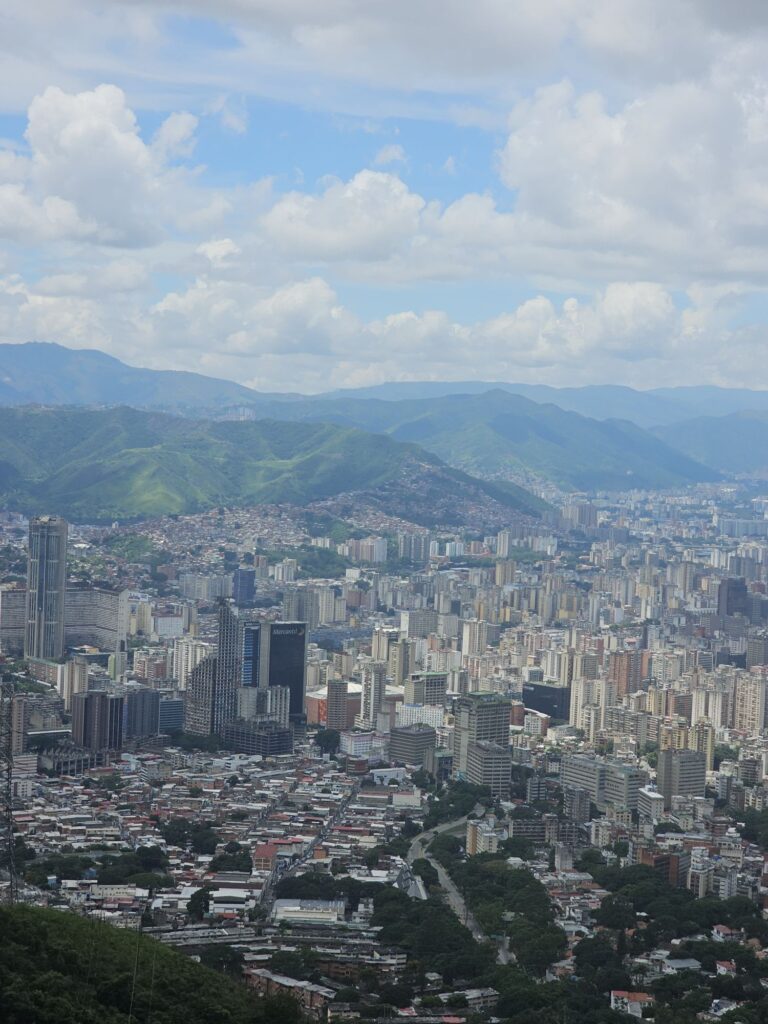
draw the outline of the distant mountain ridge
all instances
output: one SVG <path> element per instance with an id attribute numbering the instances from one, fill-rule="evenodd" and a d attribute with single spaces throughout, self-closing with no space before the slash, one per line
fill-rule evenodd
<path id="1" fill-rule="evenodd" d="M 103 410 L 23 408 L 0 408 L 0 504 L 28 512 L 52 511 L 75 520 L 90 522 L 203 511 L 216 505 L 305 504 L 347 494 L 385 495 L 393 515 L 405 509 L 414 522 L 434 523 L 463 522 L 463 509 L 485 503 L 499 510 L 538 515 L 547 505 L 518 486 L 476 480 L 416 446 L 349 427 L 319 423 L 198 421 L 124 407 Z"/>
<path id="2" fill-rule="evenodd" d="M 322 397 L 285 403 L 266 401 L 255 404 L 254 413 L 280 419 L 344 424 L 420 445 L 452 466 L 490 479 L 545 480 L 569 490 L 615 490 L 675 487 L 719 478 L 719 473 L 676 450 L 651 433 L 626 420 L 595 420 L 498 389 L 477 395 L 461 395 L 394 401 Z"/>
<path id="3" fill-rule="evenodd" d="M 536 384 L 472 381 L 441 382 L 427 381 L 390 382 L 363 388 L 337 390 L 311 396 L 294 393 L 261 392 L 235 382 L 184 371 L 165 371 L 132 367 L 96 349 L 70 349 L 52 342 L 30 342 L 22 344 L 0 344 L 0 405 L 80 405 L 91 406 L 129 404 L 135 407 L 211 412 L 234 406 L 261 406 L 265 402 L 365 400 L 395 401 L 433 399 L 461 394 L 475 395 L 496 389 L 596 419 L 624 419 L 643 427 L 661 426 L 700 416 L 722 416 L 749 410 L 768 410 L 768 392 L 705 386 L 659 388 L 641 391 L 618 385 L 594 385 L 559 388 Z"/>
<path id="4" fill-rule="evenodd" d="M 45 407 L 112 408 L 123 405 L 213 420 L 278 420 L 283 422 L 330 423 L 417 444 L 456 469 L 497 481 L 515 480 L 527 487 L 547 482 L 568 490 L 614 490 L 674 487 L 720 478 L 721 473 L 764 471 L 762 454 L 746 457 L 735 442 L 736 462 L 716 456 L 716 426 L 710 431 L 685 427 L 689 420 L 721 416 L 753 417 L 750 436 L 755 439 L 759 417 L 768 414 L 768 392 L 709 387 L 667 388 L 641 392 L 615 385 L 563 389 L 539 385 L 474 382 L 403 382 L 315 395 L 259 392 L 237 383 L 192 373 L 135 368 L 97 350 L 72 350 L 53 343 L 34 342 L 22 345 L 0 345 L 0 408 L 37 404 Z"/>
<path id="5" fill-rule="evenodd" d="M 744 411 L 724 416 L 703 416 L 670 426 L 655 428 L 654 434 L 701 463 L 719 471 L 768 480 L 768 411 Z"/>
<path id="6" fill-rule="evenodd" d="M 132 367 L 96 349 L 70 349 L 54 343 L 31 342 L 24 344 L 0 344 L 0 405 L 51 405 L 92 406 L 128 404 L 146 408 L 178 409 L 247 403 L 253 400 L 254 391 L 237 383 L 184 371 L 164 371 Z"/>

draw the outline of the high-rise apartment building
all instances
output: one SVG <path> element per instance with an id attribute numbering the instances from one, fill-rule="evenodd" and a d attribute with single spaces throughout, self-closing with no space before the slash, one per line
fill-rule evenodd
<path id="1" fill-rule="evenodd" d="M 347 700 L 348 696 L 348 683 L 346 679 L 340 678 L 336 679 L 329 679 L 327 685 L 326 712 L 326 728 L 341 731 L 347 728 L 348 722 Z"/>
<path id="2" fill-rule="evenodd" d="M 766 689 L 768 681 L 759 674 L 747 673 L 740 673 L 736 681 L 734 695 L 733 729 L 755 736 L 761 732 L 765 725 L 766 711 Z"/>
<path id="3" fill-rule="evenodd" d="M 360 721 L 368 728 L 375 728 L 377 723 L 378 715 L 382 709 L 386 690 L 386 675 L 387 667 L 384 662 L 372 661 L 363 666 L 362 677 L 362 695 Z"/>
<path id="4" fill-rule="evenodd" d="M 214 649 L 212 645 L 193 637 L 186 636 L 175 639 L 173 649 L 172 672 L 179 690 L 186 690 L 190 673 L 203 659 L 212 653 Z"/>
<path id="5" fill-rule="evenodd" d="M 24 651 L 25 658 L 51 660 L 60 659 L 64 653 L 66 573 L 68 526 L 65 520 L 53 515 L 31 519 L 29 527 L 29 540 Z"/>
<path id="6" fill-rule="evenodd" d="M 465 620 L 462 624 L 462 638 L 461 649 L 463 654 L 472 657 L 480 655 L 484 653 L 488 645 L 488 622 L 483 620 L 475 619 Z"/>

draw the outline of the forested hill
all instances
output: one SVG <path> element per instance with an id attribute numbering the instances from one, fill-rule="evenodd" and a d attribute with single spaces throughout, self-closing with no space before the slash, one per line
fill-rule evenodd
<path id="1" fill-rule="evenodd" d="M 286 999 L 260 1001 L 241 984 L 205 967 L 149 938 L 63 912 L 20 906 L 0 909 L 0 1021 L 4 1024 L 126 1024 L 151 1020 L 152 1024 L 298 1024 L 300 1019 L 296 1002 Z"/>
<path id="2" fill-rule="evenodd" d="M 0 408 L 0 504 L 28 513 L 48 511 L 86 522 L 204 511 L 217 505 L 241 506 L 276 503 L 302 505 L 352 492 L 383 495 L 391 515 L 407 512 L 446 522 L 442 509 L 453 509 L 457 514 L 483 499 L 507 509 L 537 514 L 545 504 L 521 487 L 478 480 L 444 464 L 439 458 L 416 445 L 344 425 L 263 421 L 249 422 L 194 420 L 125 407 L 97 409 Z"/>

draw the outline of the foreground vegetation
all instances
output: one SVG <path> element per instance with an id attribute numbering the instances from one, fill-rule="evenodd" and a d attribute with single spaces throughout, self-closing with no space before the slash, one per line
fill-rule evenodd
<path id="1" fill-rule="evenodd" d="M 245 986 L 199 964 L 149 938 L 63 912 L 26 907 L 0 908 L 0 1019 L 5 1024 L 120 1024 L 151 1020 L 152 1024 L 299 1024 L 297 1004 L 289 999 L 259 1001 Z"/>

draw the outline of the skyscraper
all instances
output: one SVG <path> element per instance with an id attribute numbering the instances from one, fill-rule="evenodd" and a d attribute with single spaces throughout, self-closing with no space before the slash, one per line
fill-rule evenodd
<path id="1" fill-rule="evenodd" d="M 64 652 L 66 566 L 68 526 L 65 520 L 51 515 L 30 520 L 24 652 L 25 658 L 51 660 L 62 658 Z"/>
<path id="2" fill-rule="evenodd" d="M 255 597 L 255 585 L 256 573 L 254 568 L 246 567 L 238 567 L 233 574 L 233 599 L 236 606 L 241 607 L 247 607 L 253 605 Z"/>
<path id="3" fill-rule="evenodd" d="M 241 681 L 243 659 L 242 640 L 243 626 L 234 607 L 224 599 L 219 600 L 218 633 L 215 654 L 205 658 L 189 672 L 185 713 L 185 730 L 200 735 L 220 734 L 224 724 L 237 717 L 238 705 L 238 691 Z"/>
<path id="4" fill-rule="evenodd" d="M 386 682 L 386 666 L 385 662 L 372 661 L 364 666 L 362 674 L 362 687 L 361 720 L 368 728 L 376 728 L 378 715 L 382 708 L 385 694 Z"/>
<path id="5" fill-rule="evenodd" d="M 266 687 L 284 686 L 290 690 L 290 720 L 295 727 L 304 723 L 304 702 L 306 686 L 306 624 L 302 622 L 262 622 L 245 620 L 242 624 L 240 636 L 240 682 L 243 687 Z"/>
<path id="6" fill-rule="evenodd" d="M 506 748 L 509 746 L 509 733 L 511 710 L 511 701 L 495 693 L 478 692 L 465 695 L 457 700 L 455 706 L 455 724 L 453 738 L 453 771 L 455 776 L 467 778 L 469 759 L 469 748 L 481 741 L 488 741 Z"/>

